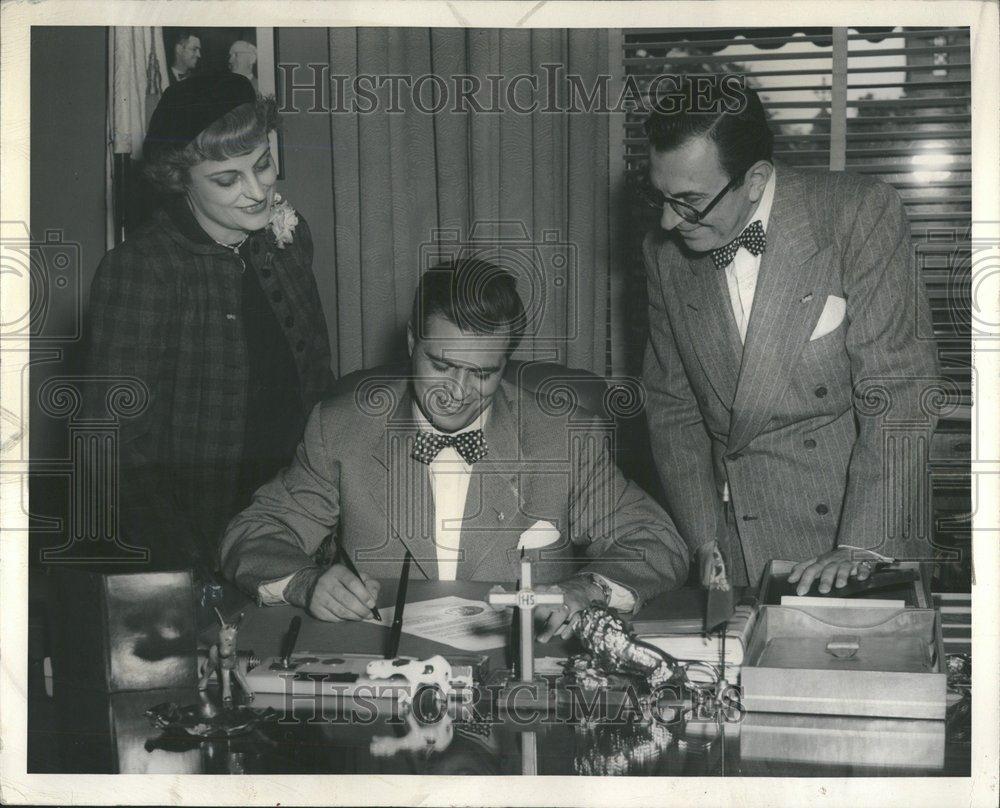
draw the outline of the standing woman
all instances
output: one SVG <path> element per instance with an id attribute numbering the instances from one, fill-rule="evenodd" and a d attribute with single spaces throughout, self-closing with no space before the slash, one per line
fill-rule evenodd
<path id="1" fill-rule="evenodd" d="M 243 75 L 221 74 L 193 77 L 167 88 L 152 116 L 144 146 L 144 173 L 164 198 L 154 217 L 103 258 L 92 284 L 88 316 L 88 374 L 110 377 L 135 376 L 148 390 L 149 404 L 138 416 L 122 420 L 119 436 L 119 535 L 125 543 L 149 548 L 153 568 L 188 567 L 207 580 L 217 568 L 217 543 L 228 520 L 248 503 L 254 490 L 290 462 L 308 414 L 332 380 L 327 329 L 312 270 L 313 248 L 308 224 L 275 191 L 277 175 L 267 135 L 279 125 L 274 98 L 261 98 Z"/>

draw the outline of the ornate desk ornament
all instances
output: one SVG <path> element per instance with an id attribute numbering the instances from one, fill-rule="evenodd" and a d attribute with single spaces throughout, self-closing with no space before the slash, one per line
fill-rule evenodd
<path id="1" fill-rule="evenodd" d="M 683 666 L 673 657 L 661 650 L 636 638 L 624 622 L 605 607 L 593 606 L 577 614 L 574 620 L 574 631 L 591 657 L 591 665 L 573 665 L 580 670 L 593 667 L 607 674 L 622 673 L 642 676 L 653 690 L 673 680 L 680 682 L 686 679 Z"/>

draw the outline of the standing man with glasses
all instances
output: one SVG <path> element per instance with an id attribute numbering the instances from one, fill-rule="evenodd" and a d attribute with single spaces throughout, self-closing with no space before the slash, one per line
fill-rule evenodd
<path id="1" fill-rule="evenodd" d="M 925 557 L 929 548 L 921 512 L 927 504 L 925 459 L 915 450 L 901 460 L 890 452 L 892 424 L 907 423 L 929 441 L 936 421 L 927 404 L 927 392 L 939 385 L 928 303 L 914 264 L 908 224 L 902 203 L 893 188 L 867 177 L 822 170 L 802 171 L 772 162 L 773 136 L 757 93 L 747 87 L 738 110 L 717 87 L 692 110 L 653 111 L 644 124 L 650 147 L 650 172 L 642 192 L 661 213 L 660 231 L 649 233 L 644 243 L 649 295 L 649 337 L 643 370 L 652 447 L 671 515 L 697 561 L 700 581 L 707 586 L 716 554 L 723 554 L 732 584 L 755 583 L 771 558 L 798 561 L 790 577 L 802 595 L 817 581 L 820 593 L 869 576 L 873 564 L 888 557 Z"/>

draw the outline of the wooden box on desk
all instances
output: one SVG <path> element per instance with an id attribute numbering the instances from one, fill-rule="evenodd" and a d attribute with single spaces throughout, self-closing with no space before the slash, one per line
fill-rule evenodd
<path id="1" fill-rule="evenodd" d="M 193 584 L 190 571 L 119 573 L 96 573 L 74 568 L 60 568 L 53 571 L 49 602 L 49 621 L 52 638 L 52 663 L 54 683 L 64 682 L 79 687 L 111 692 L 192 686 L 197 682 L 197 651 Z"/>
<path id="2" fill-rule="evenodd" d="M 893 718 L 945 719 L 946 702 L 946 670 L 939 614 L 928 604 L 922 581 L 914 582 L 911 602 L 917 604 L 900 609 L 881 606 L 787 606 L 768 604 L 767 589 L 771 575 L 786 575 L 793 565 L 789 562 L 773 561 L 761 584 L 761 604 L 743 664 L 741 679 L 743 706 L 751 712 L 863 716 Z"/>

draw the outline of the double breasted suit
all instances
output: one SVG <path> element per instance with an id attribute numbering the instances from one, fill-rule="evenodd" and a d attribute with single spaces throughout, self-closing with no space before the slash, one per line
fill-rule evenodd
<path id="1" fill-rule="evenodd" d="M 877 549 L 889 555 L 911 557 L 928 553 L 926 447 L 936 422 L 927 392 L 941 388 L 927 300 L 914 263 L 907 219 L 899 196 L 886 184 L 851 174 L 797 171 L 779 164 L 773 204 L 745 342 L 741 343 L 723 271 L 715 268 L 709 254 L 689 253 L 666 232 L 650 233 L 643 244 L 648 276 L 650 329 L 643 374 L 648 393 L 647 411 L 654 454 L 671 515 L 692 550 L 713 538 L 727 542 L 737 557 L 741 548 L 749 578 L 754 582 L 770 559 L 803 560 L 844 545 Z M 846 303 L 845 317 L 833 330 L 811 339 L 825 308 L 840 300 Z M 727 481 L 733 518 L 728 520 L 722 498 Z"/>
<path id="2" fill-rule="evenodd" d="M 561 541 L 533 552 L 535 581 L 556 582 L 583 570 L 598 573 L 635 591 L 638 603 L 683 581 L 687 573 L 688 551 L 665 511 L 636 485 L 624 479 L 611 458 L 607 429 L 589 416 L 554 410 L 539 403 L 535 395 L 504 381 L 495 395 L 483 431 L 489 449 L 486 457 L 473 465 L 462 524 L 456 577 L 460 580 L 516 581 L 520 575 L 518 542 L 523 532 L 541 519 L 559 529 Z M 221 548 L 224 572 L 249 592 L 314 564 L 313 555 L 329 531 L 337 529 L 340 549 L 350 553 L 359 570 L 381 578 L 397 578 L 407 548 L 415 559 L 414 576 L 437 579 L 434 501 L 427 466 L 410 457 L 417 428 L 407 379 L 373 370 L 353 374 L 337 383 L 337 392 L 314 409 L 292 465 L 257 491 L 252 504 L 231 522 Z"/>

